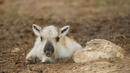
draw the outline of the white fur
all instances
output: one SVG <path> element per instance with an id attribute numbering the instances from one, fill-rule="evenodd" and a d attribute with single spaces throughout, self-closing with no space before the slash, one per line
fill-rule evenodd
<path id="1" fill-rule="evenodd" d="M 38 58 L 42 61 L 40 62 L 45 62 L 47 61 L 54 62 L 54 58 L 50 57 L 47 57 L 44 52 L 43 49 L 44 51 L 44 47 L 48 39 L 49 40 L 52 42 L 55 49 L 55 54 L 54 52 L 55 59 L 60 58 L 62 58 L 71 57 L 74 52 L 82 48 L 80 44 L 79 44 L 75 41 L 66 36 L 66 34 L 67 34 L 69 30 L 69 26 L 66 26 L 60 29 L 56 28 L 56 27 L 51 25 L 51 26 L 46 27 L 42 29 L 40 29 L 40 35 L 38 35 L 38 36 L 34 45 L 34 46 L 31 51 L 27 54 L 26 59 L 30 58 L 28 57 Z M 62 43 L 62 41 L 56 42 L 55 41 L 55 37 L 58 37 L 56 36 L 60 36 L 60 39 L 64 38 L 65 44 Z M 59 33 L 58 35 L 58 31 L 60 32 L 65 28 L 67 27 L 68 29 L 63 33 Z M 36 33 L 37 33 L 36 36 L 38 33 L 38 31 L 33 28 L 35 34 Z M 41 41 L 40 37 L 42 36 L 43 37 L 43 41 Z M 39 26 L 38 27 L 39 29 Z"/>
<path id="2" fill-rule="evenodd" d="M 38 31 L 33 28 L 32 28 L 36 36 L 39 36 L 40 34 Z M 40 31 L 41 29 L 41 27 L 35 24 L 33 24 L 32 27 L 34 27 L 34 26 L 38 28 Z"/>
<path id="3" fill-rule="evenodd" d="M 58 54 L 57 58 L 62 58 L 71 57 L 74 52 L 82 48 L 81 45 L 79 45 L 76 41 L 69 39 L 71 38 L 65 37 L 66 41 L 65 43 L 67 44 L 65 46 L 60 43 L 62 42 L 57 43 L 57 47 L 56 45 Z"/>
<path id="4" fill-rule="evenodd" d="M 62 37 L 66 35 L 69 31 L 70 26 L 69 28 L 69 26 L 64 26 L 64 27 L 59 30 L 61 31 L 67 28 L 69 29 L 67 30 L 59 36 Z"/>
<path id="5" fill-rule="evenodd" d="M 45 37 L 46 38 L 53 38 L 57 36 L 58 36 L 58 31 L 57 33 L 56 27 L 55 27 L 53 25 L 43 28 L 42 33 L 41 31 L 41 35 Z"/>

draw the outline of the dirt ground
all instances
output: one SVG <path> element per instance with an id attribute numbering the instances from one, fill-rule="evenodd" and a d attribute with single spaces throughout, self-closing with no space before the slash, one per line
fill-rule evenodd
<path id="1" fill-rule="evenodd" d="M 130 0 L 0 0 L 0 72 L 3 73 L 130 73 Z M 33 27 L 31 27 L 33 23 L 37 24 L 44 27 L 44 26 L 49 25 L 54 25 L 58 27 L 61 27 L 65 25 L 69 25 L 72 27 L 68 36 L 71 36 L 83 46 L 84 46 L 86 42 L 92 39 L 99 38 L 106 39 L 111 41 L 122 47 L 126 51 L 125 55 L 126 55 L 124 59 L 122 60 L 118 60 L 107 62 L 96 62 L 84 64 L 77 64 L 72 61 L 72 59 L 63 59 L 58 61 L 54 64 L 43 64 L 39 63 L 33 64 L 25 64 L 25 57 L 26 55 L 32 47 L 36 37 L 33 33 L 32 28 Z M 20 48 L 20 51 L 14 52 L 14 48 Z"/>

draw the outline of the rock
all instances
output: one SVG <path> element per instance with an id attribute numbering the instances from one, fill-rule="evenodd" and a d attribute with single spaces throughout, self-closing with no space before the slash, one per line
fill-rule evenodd
<path id="1" fill-rule="evenodd" d="M 16 53 L 20 51 L 20 48 L 15 48 L 10 52 L 15 53 Z"/>
<path id="2" fill-rule="evenodd" d="M 110 60 L 108 59 L 121 58 L 121 60 L 124 56 L 124 50 L 119 46 L 109 41 L 102 39 L 96 39 L 92 40 L 86 43 L 86 47 L 78 51 L 77 51 L 73 54 L 73 58 L 74 62 L 79 63 L 84 63 L 98 60 L 105 59 Z"/>

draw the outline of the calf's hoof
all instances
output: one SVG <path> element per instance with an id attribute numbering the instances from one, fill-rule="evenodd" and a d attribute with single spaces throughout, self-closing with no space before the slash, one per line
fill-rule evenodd
<path id="1" fill-rule="evenodd" d="M 35 64 L 36 63 L 36 59 L 32 57 L 30 57 L 26 59 L 25 63 L 28 64 Z"/>

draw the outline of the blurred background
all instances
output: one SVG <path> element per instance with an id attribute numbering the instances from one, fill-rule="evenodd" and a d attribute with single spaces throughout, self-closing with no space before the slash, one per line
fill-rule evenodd
<path id="1" fill-rule="evenodd" d="M 130 42 L 130 0 L 0 0 L 0 72 L 3 73 L 20 73 L 18 72 L 25 73 L 43 73 L 41 72 L 50 73 L 61 73 L 59 72 L 68 73 L 73 73 L 72 70 L 75 67 L 79 67 L 83 65 L 75 64 L 69 59 L 65 60 L 62 60 L 53 65 L 49 64 L 43 65 L 37 64 L 39 65 L 26 65 L 25 66 L 24 61 L 26 54 L 32 47 L 36 37 L 33 33 L 32 30 L 32 24 L 38 24 L 38 25 L 43 27 L 47 25 L 54 25 L 58 27 L 61 27 L 65 25 L 70 25 L 71 28 L 68 36 L 71 36 L 83 46 L 84 46 L 86 42 L 92 39 L 99 38 L 106 39 L 115 43 L 119 45 L 124 48 L 127 52 L 126 53 L 128 57 L 128 58 L 125 59 L 123 63 L 121 62 L 117 63 L 117 65 L 121 66 L 121 69 L 113 71 L 113 72 L 130 73 Z M 77 70 L 82 73 L 84 72 Z M 114 66 L 110 67 L 113 68 Z"/>

